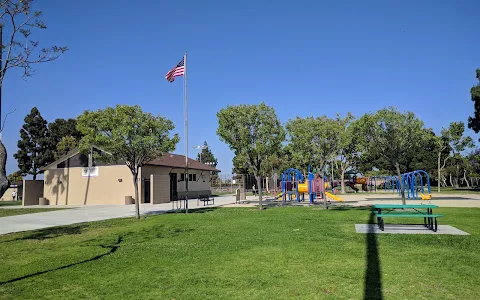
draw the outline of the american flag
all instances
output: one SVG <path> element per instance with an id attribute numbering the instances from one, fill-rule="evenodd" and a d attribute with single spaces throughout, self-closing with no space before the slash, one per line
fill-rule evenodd
<path id="1" fill-rule="evenodd" d="M 173 82 L 177 76 L 183 76 L 185 71 L 184 62 L 184 58 L 182 58 L 182 60 L 172 69 L 167 73 L 165 77 L 169 82 Z"/>

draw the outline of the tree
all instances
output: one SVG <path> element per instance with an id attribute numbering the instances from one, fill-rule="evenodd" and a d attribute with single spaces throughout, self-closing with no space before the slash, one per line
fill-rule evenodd
<path id="1" fill-rule="evenodd" d="M 366 114 L 359 118 L 358 122 L 355 122 L 356 130 L 362 137 L 360 145 L 363 147 L 362 152 L 367 152 L 371 156 L 384 159 L 386 169 L 396 173 L 401 180 L 401 174 L 400 164 L 404 156 L 411 151 L 420 147 L 421 143 L 424 139 L 425 131 L 423 122 L 415 116 L 413 112 L 400 113 L 396 108 L 391 107 L 382 109 L 373 114 Z M 405 196 L 403 183 L 400 179 L 400 186 L 402 194 L 402 201 L 405 205 Z"/>
<path id="2" fill-rule="evenodd" d="M 78 117 L 77 126 L 80 132 L 84 135 L 80 142 L 80 150 L 85 153 L 89 151 L 94 145 L 104 151 L 98 155 L 98 159 L 107 163 L 116 163 L 120 161 L 125 163 L 130 170 L 132 175 L 135 193 L 135 199 L 136 219 L 140 218 L 139 206 L 138 183 L 138 177 L 139 169 L 153 159 L 161 157 L 166 153 L 174 150 L 179 138 L 176 133 L 172 138 L 169 133 L 175 128 L 173 122 L 161 116 L 154 116 L 148 112 L 143 112 L 140 106 L 116 105 L 116 108 L 108 107 L 104 110 L 90 111 L 86 111 Z"/>
<path id="3" fill-rule="evenodd" d="M 20 139 L 17 144 L 18 148 L 18 152 L 13 157 L 17 159 L 19 171 L 23 174 L 32 174 L 35 181 L 37 175 L 41 173 L 40 168 L 45 166 L 52 161 L 53 156 L 53 152 L 50 147 L 47 132 L 47 121 L 43 119 L 40 113 L 35 106 L 28 115 L 24 119 L 25 123 L 20 131 Z"/>
<path id="4" fill-rule="evenodd" d="M 10 182 L 10 184 L 12 184 L 16 182 L 17 180 L 22 179 L 22 174 L 19 170 L 15 172 L 10 174 L 9 176 L 8 174 L 8 179 Z"/>
<path id="5" fill-rule="evenodd" d="M 288 149 L 291 153 L 293 163 L 305 172 L 309 166 L 321 170 L 325 169 L 325 164 L 329 161 L 333 161 L 338 153 L 340 140 L 339 133 L 339 127 L 337 121 L 324 116 L 315 118 L 313 117 L 302 118 L 298 117 L 287 122 L 286 127 L 289 139 L 289 145 Z"/>
<path id="6" fill-rule="evenodd" d="M 82 136 L 81 132 L 76 129 L 77 121 L 71 118 L 67 120 L 61 118 L 57 118 L 54 122 L 48 124 L 49 140 L 50 145 L 52 150 L 55 154 L 55 159 L 61 156 L 70 150 L 78 146 L 78 142 L 79 142 Z M 63 141 L 59 146 L 59 144 L 63 139 Z"/>
<path id="7" fill-rule="evenodd" d="M 456 174 L 455 179 L 455 184 L 458 188 L 458 180 L 460 172 L 460 166 L 466 164 L 460 153 L 475 146 L 472 138 L 468 136 L 464 136 L 465 126 L 464 122 L 458 121 L 460 122 L 451 122 L 447 129 L 442 128 L 442 136 L 438 142 L 440 146 L 438 154 L 438 165 L 439 179 L 441 175 L 441 171 L 445 166 L 446 161 L 450 158 L 455 160 L 457 162 L 452 166 L 456 169 L 454 173 Z M 446 150 L 450 151 L 450 155 L 445 158 L 442 167 L 440 165 L 440 154 Z M 464 169 L 463 176 L 466 181 L 466 175 L 467 169 Z M 438 188 L 440 192 L 440 184 Z"/>
<path id="8" fill-rule="evenodd" d="M 351 113 L 347 113 L 347 117 L 341 119 L 338 115 L 335 121 L 336 121 L 337 129 L 336 131 L 339 137 L 338 152 L 338 158 L 340 166 L 341 189 L 341 193 L 344 194 L 345 192 L 345 187 L 344 176 L 347 169 L 351 167 L 356 160 L 358 156 L 359 152 L 357 139 L 359 138 L 358 134 L 354 131 L 354 127 L 350 125 L 354 122 L 354 118 Z"/>
<path id="9" fill-rule="evenodd" d="M 281 148 L 281 144 L 285 138 L 285 133 L 280 121 L 273 108 L 268 106 L 263 102 L 258 105 L 248 105 L 228 106 L 222 109 L 217 113 L 218 123 L 217 134 L 222 142 L 226 142 L 236 155 L 245 155 L 248 169 L 252 170 L 256 178 L 259 191 L 259 209 L 262 209 L 262 186 L 261 173 L 264 167 L 265 159 L 279 152 Z"/>
<path id="10" fill-rule="evenodd" d="M 41 19 L 42 11 L 32 11 L 32 6 L 33 0 L 0 0 L 0 42 L 1 46 L 0 63 L 0 124 L 3 124 L 0 128 L 0 198 L 9 186 L 6 176 L 6 169 L 7 153 L 2 141 L 1 136 L 5 125 L 1 121 L 2 112 L 1 107 L 1 93 L 5 76 L 8 70 L 14 68 L 19 68 L 23 69 L 23 77 L 25 78 L 33 75 L 34 72 L 33 65 L 53 61 L 69 49 L 62 47 L 55 46 L 48 48 L 43 48 L 38 51 L 39 46 L 39 42 L 31 39 L 32 28 L 46 29 L 45 23 Z M 3 44 L 3 32 L 4 28 L 8 30 L 7 42 Z M 38 57 L 34 57 L 36 52 Z"/>
<path id="11" fill-rule="evenodd" d="M 56 150 L 54 154 L 56 159 L 60 158 L 61 156 L 65 155 L 70 151 L 77 147 L 78 147 L 79 140 L 78 140 L 72 136 L 64 136 L 56 145 Z"/>
<path id="12" fill-rule="evenodd" d="M 213 154 L 210 149 L 207 142 L 205 141 L 204 140 L 204 144 L 201 149 L 203 149 L 197 155 L 197 160 L 202 163 L 207 164 L 211 166 L 216 168 L 218 161 Z M 216 182 L 216 181 L 218 177 L 218 172 L 211 172 L 210 182 Z"/>
<path id="13" fill-rule="evenodd" d="M 480 68 L 476 70 L 476 78 L 478 81 L 478 83 L 472 87 L 470 91 L 471 95 L 471 99 L 474 103 L 474 115 L 473 117 L 469 116 L 468 121 L 468 128 L 472 129 L 477 134 L 480 130 Z"/>

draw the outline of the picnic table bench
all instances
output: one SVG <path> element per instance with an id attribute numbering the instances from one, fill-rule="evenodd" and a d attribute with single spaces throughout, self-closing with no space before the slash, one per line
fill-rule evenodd
<path id="1" fill-rule="evenodd" d="M 199 205 L 199 202 L 202 201 L 204 206 L 206 205 L 204 204 L 209 204 L 209 203 L 211 200 L 214 205 L 214 197 L 211 197 L 207 195 L 199 195 L 198 199 L 197 200 L 197 205 Z"/>
<path id="2" fill-rule="evenodd" d="M 436 232 L 438 227 L 437 223 L 437 219 L 444 216 L 440 214 L 433 214 L 433 208 L 438 208 L 438 205 L 426 204 L 405 204 L 407 205 L 399 204 L 377 204 L 373 206 L 374 212 L 377 218 L 377 223 L 380 229 L 384 232 L 384 218 L 391 218 L 395 217 L 400 218 L 424 218 L 424 226 L 433 231 Z"/>

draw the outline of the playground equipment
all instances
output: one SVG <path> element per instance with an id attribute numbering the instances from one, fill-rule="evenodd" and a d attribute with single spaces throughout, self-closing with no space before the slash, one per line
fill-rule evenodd
<path id="1" fill-rule="evenodd" d="M 404 189 L 407 193 L 407 198 L 418 199 L 420 194 L 422 200 L 431 200 L 432 197 L 431 194 L 430 178 L 427 172 L 423 170 L 416 170 L 416 171 L 405 173 L 401 175 L 401 179 L 404 186 Z M 425 183 L 427 184 L 427 188 L 428 192 L 425 195 L 424 182 L 424 175 L 425 177 Z M 399 195 L 401 195 L 401 191 L 399 188 Z"/>
<path id="2" fill-rule="evenodd" d="M 317 197 L 322 197 L 322 193 L 324 192 L 324 183 L 322 178 L 317 174 L 314 175 L 310 170 L 309 166 L 307 179 L 298 169 L 292 168 L 287 169 L 282 175 L 282 193 L 277 195 L 277 199 L 281 198 L 283 202 L 295 200 L 296 202 L 305 201 L 305 194 L 307 194 L 309 198 L 310 203 L 313 203 Z"/>
<path id="3" fill-rule="evenodd" d="M 400 183 L 397 176 L 373 176 L 369 178 L 369 184 L 368 184 L 370 191 L 374 191 L 377 192 L 377 189 L 384 190 L 384 192 L 394 192 L 399 190 L 400 188 Z"/>

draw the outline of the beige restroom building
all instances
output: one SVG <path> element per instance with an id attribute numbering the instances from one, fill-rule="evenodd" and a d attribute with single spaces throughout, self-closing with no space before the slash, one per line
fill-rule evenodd
<path id="1" fill-rule="evenodd" d="M 135 197 L 133 178 L 129 168 L 124 164 L 106 164 L 91 158 L 91 154 L 81 154 L 78 149 L 73 151 L 42 169 L 44 173 L 43 188 L 43 197 L 47 200 L 49 205 L 121 205 L 126 204 L 126 197 Z M 185 173 L 185 156 L 167 153 L 163 156 L 150 162 L 146 165 L 140 168 L 138 179 L 138 191 L 140 203 L 150 203 L 154 204 L 165 203 L 178 199 L 184 199 L 186 182 Z M 189 158 L 188 162 L 189 168 L 189 198 L 195 198 L 201 195 L 211 195 L 211 185 L 210 180 L 212 172 L 221 172 L 217 169 Z M 38 204 L 35 198 L 34 203 L 24 203 L 23 205 Z M 92 161 L 89 165 L 89 157 Z"/>

